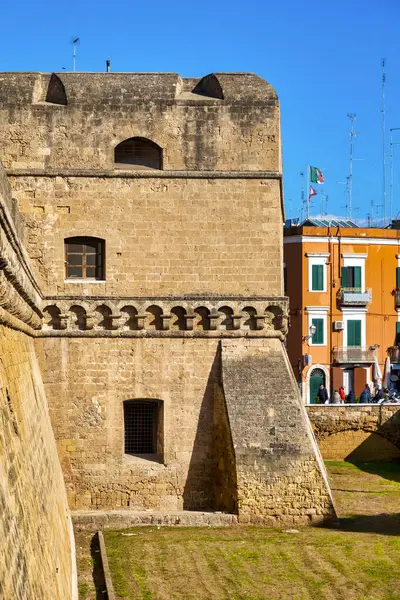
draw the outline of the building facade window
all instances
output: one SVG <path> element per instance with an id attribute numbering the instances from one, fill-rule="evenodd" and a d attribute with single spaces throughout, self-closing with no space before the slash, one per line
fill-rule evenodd
<path id="1" fill-rule="evenodd" d="M 327 346 L 327 319 L 328 315 L 329 307 L 318 307 L 315 306 L 311 307 L 305 307 L 308 314 L 308 322 L 307 335 L 313 327 L 314 332 L 310 338 L 308 338 L 308 342 L 310 346 Z"/>
<path id="2" fill-rule="evenodd" d="M 367 254 L 357 253 L 342 253 L 343 263 L 341 270 L 341 285 L 342 289 L 349 289 L 356 292 L 364 292 L 366 288 L 365 277 L 365 270 L 366 260 L 368 256 Z"/>
<path id="3" fill-rule="evenodd" d="M 151 455 L 156 459 L 162 458 L 163 450 L 162 402 L 157 400 L 129 400 L 124 402 L 124 450 L 125 454 L 134 455 Z"/>
<path id="4" fill-rule="evenodd" d="M 324 343 L 324 319 L 322 318 L 312 318 L 312 324 L 315 328 L 315 331 L 312 337 L 311 341 L 312 345 L 323 345 Z"/>
<path id="5" fill-rule="evenodd" d="M 324 253 L 307 253 L 306 255 L 308 259 L 308 291 L 315 292 L 327 292 L 327 261 L 329 258 L 329 253 Z"/>
<path id="6" fill-rule="evenodd" d="M 362 291 L 362 271 L 361 266 L 343 266 L 341 272 L 341 287 L 345 289 L 353 289 L 358 291 Z"/>
<path id="7" fill-rule="evenodd" d="M 324 265 L 319 264 L 315 264 L 313 265 L 312 266 L 312 288 L 311 286 L 312 291 L 323 291 L 324 289 Z"/>
<path id="8" fill-rule="evenodd" d="M 400 321 L 397 321 L 396 324 L 396 329 L 395 344 L 400 345 Z"/>
<path id="9" fill-rule="evenodd" d="M 358 319 L 348 319 L 347 322 L 347 346 L 354 347 L 361 347 L 361 339 L 362 325 L 362 321 Z"/>
<path id="10" fill-rule="evenodd" d="M 65 239 L 65 275 L 67 279 L 77 279 L 104 280 L 105 276 L 105 243 L 102 239 L 90 237 L 74 237 Z"/>
<path id="11" fill-rule="evenodd" d="M 359 347 L 366 348 L 366 319 L 367 309 L 356 309 L 358 310 L 342 308 L 343 319 L 344 323 L 343 336 L 343 348 L 352 347 Z"/>

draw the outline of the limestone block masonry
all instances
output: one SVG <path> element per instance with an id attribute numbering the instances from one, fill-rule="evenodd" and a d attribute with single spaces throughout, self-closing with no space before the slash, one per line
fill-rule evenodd
<path id="1" fill-rule="evenodd" d="M 322 455 L 325 459 L 366 461 L 382 459 L 387 460 L 394 458 L 400 458 L 400 406 L 395 404 L 355 404 L 353 405 L 321 405 L 307 406 L 307 411 Z"/>
<path id="2" fill-rule="evenodd" d="M 182 78 L 177 74 L 74 74 L 0 73 L 0 153 L 11 183 L 15 209 L 20 216 L 24 241 L 34 273 L 31 292 L 14 314 L 16 326 L 24 313 L 26 332 L 33 338 L 71 509 L 77 510 L 176 513 L 183 511 L 220 511 L 235 515 L 234 521 L 271 524 L 308 523 L 332 516 L 334 510 L 324 467 L 291 372 L 283 345 L 288 329 L 288 305 L 283 293 L 282 235 L 283 215 L 279 105 L 275 90 L 257 75 L 242 73 L 214 73 L 200 79 Z M 125 410 L 147 401 L 153 405 L 151 454 L 127 450 L 127 440 L 132 434 Z M 97 279 L 71 273 L 66 240 L 77 237 L 96 238 L 102 245 L 97 257 Z M 121 145 L 132 154 L 119 155 Z M 145 158 L 146 147 L 153 158 Z"/>
<path id="3" fill-rule="evenodd" d="M 1 541 L 0 576 L 0 598 L 7 600 L 65 600 L 77 597 L 74 545 L 70 513 L 42 381 L 34 347 L 34 329 L 41 321 L 40 298 L 33 281 L 33 276 L 8 207 L 12 205 L 10 191 L 0 164 L 0 423 L 0 535 Z"/>

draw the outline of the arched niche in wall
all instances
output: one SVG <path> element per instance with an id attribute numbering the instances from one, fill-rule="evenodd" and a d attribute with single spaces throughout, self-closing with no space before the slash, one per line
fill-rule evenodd
<path id="1" fill-rule="evenodd" d="M 63 105 L 67 106 L 67 97 L 64 85 L 60 78 L 54 73 L 52 73 L 47 90 L 45 101 L 49 103 Z"/>
<path id="2" fill-rule="evenodd" d="M 203 77 L 196 85 L 192 91 L 192 93 L 211 98 L 220 99 L 224 99 L 223 91 L 220 83 L 217 77 L 213 73 Z"/>
<path id="3" fill-rule="evenodd" d="M 114 162 L 116 168 L 137 169 L 162 169 L 162 148 L 152 141 L 146 138 L 138 137 L 133 137 L 123 141 L 116 146 L 114 152 Z"/>

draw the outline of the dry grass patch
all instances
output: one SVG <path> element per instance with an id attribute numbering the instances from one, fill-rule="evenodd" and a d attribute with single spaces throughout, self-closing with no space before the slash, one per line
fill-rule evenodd
<path id="1" fill-rule="evenodd" d="M 282 599 L 305 600 L 342 598 L 348 600 L 358 599 L 393 600 L 399 597 L 400 540 L 390 536 L 319 529 L 303 529 L 297 534 L 282 533 L 281 531 L 255 527 L 210 529 L 153 528 L 130 530 L 136 535 L 126 536 L 127 531 L 110 531 L 105 534 L 108 554 L 117 598 L 139 600 L 241 600 Z"/>
<path id="2" fill-rule="evenodd" d="M 338 461 L 326 463 L 340 518 L 331 528 L 299 528 L 297 535 L 260 527 L 202 528 L 134 528 L 129 530 L 104 532 L 117 599 L 133 600 L 400 600 L 400 463 L 362 463 L 358 466 Z M 94 551 L 85 553 L 92 569 Z M 80 600 L 94 600 L 96 595 L 81 595 Z M 88 583 L 90 572 L 86 578 L 80 572 L 80 583 Z M 77 540 L 88 539 L 91 534 L 81 533 Z"/>

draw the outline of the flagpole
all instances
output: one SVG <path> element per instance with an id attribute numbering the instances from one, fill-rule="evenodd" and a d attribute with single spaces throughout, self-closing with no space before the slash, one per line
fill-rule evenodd
<path id="1" fill-rule="evenodd" d="M 307 199 L 307 210 L 306 212 L 307 216 L 307 220 L 310 216 L 310 165 L 307 165 L 307 172 L 306 170 L 307 176 L 307 185 L 306 189 Z"/>

